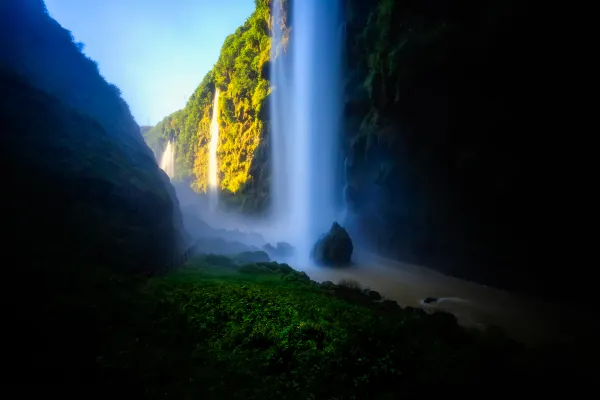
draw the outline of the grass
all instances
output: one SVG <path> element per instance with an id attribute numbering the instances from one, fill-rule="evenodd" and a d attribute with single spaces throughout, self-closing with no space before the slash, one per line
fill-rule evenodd
<path id="1" fill-rule="evenodd" d="M 51 379 L 53 383 L 87 382 L 108 393 L 130 391 L 138 397 L 152 398 L 337 399 L 364 398 L 395 398 L 408 384 L 457 382 L 476 383 L 535 378 L 529 353 L 498 334 L 468 332 L 457 326 L 453 317 L 445 314 L 429 315 L 414 309 L 403 309 L 359 298 L 359 290 L 341 286 L 326 289 L 284 264 L 266 263 L 240 265 L 222 256 L 199 256 L 189 261 L 186 267 L 162 277 L 148 278 L 118 275 L 102 269 L 69 271 L 69 280 L 59 281 L 48 274 L 56 293 L 46 299 L 42 311 L 29 315 L 29 328 L 45 340 L 32 344 L 33 365 L 46 370 L 37 379 Z M 344 296 L 346 291 L 354 291 L 357 296 Z"/>

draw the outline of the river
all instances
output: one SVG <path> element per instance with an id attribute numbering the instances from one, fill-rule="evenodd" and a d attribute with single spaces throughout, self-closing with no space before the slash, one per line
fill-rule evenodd
<path id="1" fill-rule="evenodd" d="M 487 326 L 497 326 L 514 339 L 527 344 L 554 343 L 572 343 L 578 341 L 591 332 L 591 327 L 586 326 L 591 318 L 582 311 L 529 296 L 517 294 L 449 276 L 427 268 L 399 262 L 364 252 L 353 255 L 354 266 L 339 269 L 311 266 L 293 266 L 304 271 L 314 280 L 320 282 L 328 280 L 336 283 L 343 279 L 351 279 L 359 282 L 362 287 L 377 291 L 386 298 L 397 301 L 403 307 L 408 306 L 421 308 L 430 312 L 443 311 L 455 315 L 459 324 L 467 328 L 481 329 Z M 438 302 L 426 303 L 422 301 L 428 297 L 438 298 Z"/>

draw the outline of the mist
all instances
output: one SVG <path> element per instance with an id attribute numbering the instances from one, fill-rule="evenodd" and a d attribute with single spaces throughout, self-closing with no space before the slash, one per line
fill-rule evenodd
<path id="1" fill-rule="evenodd" d="M 7 0 L 0 3 L 0 128 L 2 141 L 5 256 L 4 280 L 6 284 L 11 372 L 66 394 L 75 380 L 98 394 L 126 393 L 151 398 L 396 398 L 414 384 L 485 384 L 491 387 L 513 383 L 567 382 L 585 377 L 596 363 L 593 263 L 579 261 L 586 235 L 582 229 L 560 224 L 567 219 L 593 226 L 590 218 L 579 218 L 584 200 L 580 171 L 567 172 L 567 144 L 581 142 L 569 137 L 549 138 L 561 115 L 549 106 L 562 98 L 552 90 L 566 77 L 562 70 L 549 82 L 539 74 L 556 66 L 539 35 L 539 7 L 529 9 L 527 2 L 489 0 L 478 2 L 363 0 L 256 0 L 244 11 L 242 4 L 205 2 L 165 2 L 95 3 L 89 10 L 49 0 L 50 14 L 42 0 Z M 131 20 L 129 30 L 144 59 L 128 63 L 119 42 L 124 22 Z M 138 126 L 141 113 L 166 112 L 154 126 Z M 86 44 L 55 16 L 73 22 L 73 30 L 95 38 Z M 180 106 L 172 101 L 173 92 L 183 95 Z M 143 78 L 159 73 L 160 84 Z M 204 69 L 195 64 L 202 53 Z"/>

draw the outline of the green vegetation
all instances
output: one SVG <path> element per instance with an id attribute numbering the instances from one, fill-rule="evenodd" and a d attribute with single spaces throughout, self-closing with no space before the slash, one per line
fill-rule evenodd
<path id="1" fill-rule="evenodd" d="M 82 53 L 83 44 L 74 42 L 72 35 L 49 16 L 42 0 L 11 0 L 0 2 L 0 24 L 3 28 L 0 44 L 0 89 L 11 96 L 2 100 L 0 112 L 4 169 L 8 172 L 4 178 L 3 203 L 8 211 L 3 218 L 3 227 L 12 234 L 5 245 L 17 253 L 25 251 L 29 260 L 35 259 L 47 266 L 53 264 L 56 254 L 86 258 L 130 270 L 140 269 L 156 271 L 174 263 L 185 249 L 181 216 L 173 188 L 165 175 L 158 167 L 117 87 L 106 82 L 100 74 L 96 63 Z"/>
<path id="2" fill-rule="evenodd" d="M 145 134 L 146 141 L 157 155 L 161 153 L 168 140 L 175 140 L 176 162 L 176 180 L 191 179 L 193 188 L 197 191 L 205 191 L 207 186 L 208 162 L 208 144 L 210 140 L 210 126 L 215 88 L 220 89 L 219 104 L 219 114 L 220 140 L 218 150 L 220 185 L 222 189 L 237 193 L 249 179 L 249 169 L 256 149 L 262 137 L 263 121 L 259 116 L 269 89 L 269 84 L 263 75 L 263 68 L 270 57 L 269 12 L 268 0 L 256 0 L 256 10 L 235 33 L 227 37 L 223 45 L 219 59 L 213 68 L 205 77 L 183 109 L 167 117 Z"/>
<path id="3" fill-rule="evenodd" d="M 51 346 L 35 358 L 35 363 L 52 368 L 53 373 L 71 377 L 75 369 L 83 380 L 93 379 L 100 387 L 110 391 L 117 387 L 131 390 L 136 396 L 179 398 L 296 398 L 300 399 L 395 398 L 405 383 L 467 382 L 478 383 L 528 377 L 521 365 L 526 353 L 514 343 L 491 333 L 469 333 L 457 326 L 453 317 L 446 314 L 429 315 L 414 309 L 401 309 L 392 302 L 373 302 L 353 285 L 318 284 L 286 265 L 269 262 L 241 265 L 225 256 L 195 256 L 181 269 L 162 277 L 147 278 L 121 275 L 102 269 L 68 271 L 69 280 L 60 280 L 55 273 L 40 276 L 46 284 L 51 284 L 57 294 L 44 302 L 44 314 L 33 319 L 33 328 L 45 333 L 48 326 L 57 327 L 47 336 Z M 77 339 L 77 332 L 86 332 L 86 337 Z"/>

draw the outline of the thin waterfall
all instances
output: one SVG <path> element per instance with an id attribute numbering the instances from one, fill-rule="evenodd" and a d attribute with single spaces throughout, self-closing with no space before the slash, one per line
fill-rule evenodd
<path id="1" fill-rule="evenodd" d="M 175 153 L 173 143 L 169 140 L 161 158 L 160 164 L 160 168 L 165 172 L 170 179 L 172 179 L 175 173 L 174 157 Z"/>
<path id="2" fill-rule="evenodd" d="M 290 96 L 291 90 L 289 76 L 290 71 L 289 62 L 290 54 L 285 54 L 284 31 L 286 22 L 284 18 L 285 12 L 283 8 L 282 0 L 273 0 L 272 17 L 271 77 L 272 91 L 269 104 L 271 119 L 271 155 L 270 159 L 272 174 L 271 192 L 272 206 L 271 211 L 274 222 L 279 225 L 285 226 L 289 217 L 289 198 L 291 181 L 288 176 L 291 167 L 285 145 L 291 145 L 286 140 L 284 133 L 289 126 L 293 126 L 291 119 L 294 115 L 288 112 L 290 108 L 289 104 L 292 100 Z"/>
<path id="3" fill-rule="evenodd" d="M 211 209 L 214 210 L 218 207 L 218 194 L 219 190 L 218 173 L 218 163 L 217 154 L 219 138 L 219 129 L 218 118 L 219 108 L 218 104 L 219 96 L 219 89 L 216 87 L 214 98 L 212 119 L 210 127 L 211 139 L 209 149 L 209 170 L 208 183 L 209 201 Z"/>
<path id="4" fill-rule="evenodd" d="M 311 247 L 319 236 L 328 230 L 338 215 L 338 200 L 341 190 L 337 170 L 338 164 L 341 106 L 341 43 L 340 26 L 342 19 L 342 5 L 340 0 L 303 0 L 292 2 L 293 30 L 288 55 L 277 54 L 272 65 L 272 76 L 273 92 L 271 100 L 271 109 L 273 177 L 272 194 L 275 225 L 288 228 L 283 234 L 296 248 L 301 262 L 307 262 Z M 273 7 L 273 48 L 282 40 L 281 17 L 284 12 L 280 0 L 275 0 Z"/>

